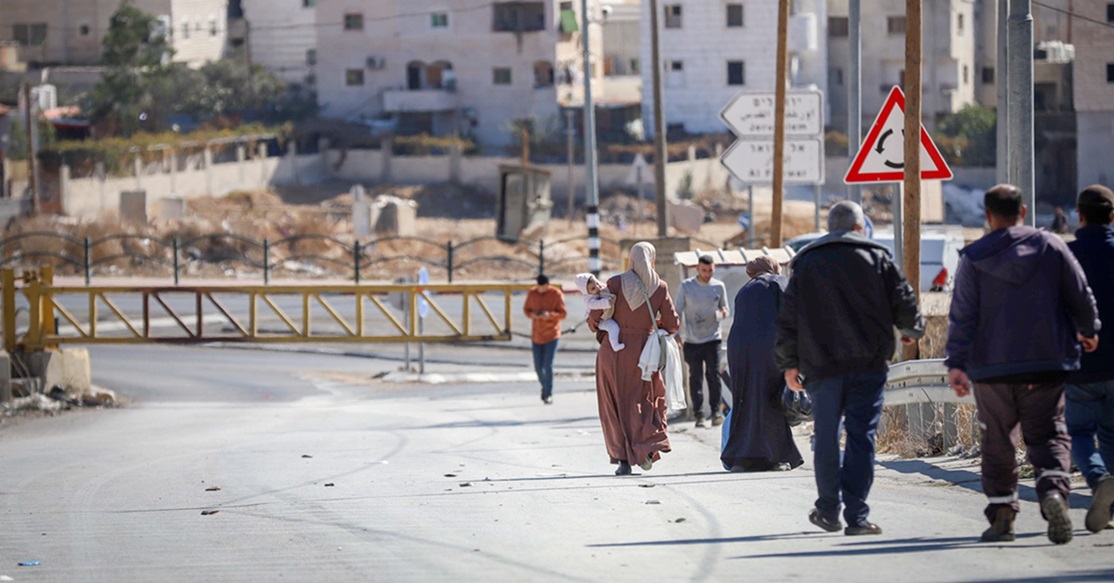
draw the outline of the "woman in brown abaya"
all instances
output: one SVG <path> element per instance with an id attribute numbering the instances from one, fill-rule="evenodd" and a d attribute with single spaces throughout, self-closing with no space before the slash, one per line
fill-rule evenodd
<path id="1" fill-rule="evenodd" d="M 619 464 L 616 475 L 630 475 L 632 462 L 648 471 L 661 454 L 670 451 L 666 428 L 665 387 L 660 373 L 654 373 L 651 381 L 643 381 L 639 363 L 641 353 L 653 330 L 651 311 L 659 329 L 675 334 L 680 324 L 667 285 L 653 269 L 656 249 L 649 242 L 638 242 L 632 249 L 629 257 L 630 269 L 607 280 L 607 289 L 616 296 L 613 318 L 619 325 L 621 342 L 626 346 L 616 353 L 608 342 L 603 342 L 598 326 L 602 315 L 600 310 L 589 311 L 588 326 L 602 342 L 597 356 L 596 369 L 598 407 L 606 448 L 613 464 Z"/>

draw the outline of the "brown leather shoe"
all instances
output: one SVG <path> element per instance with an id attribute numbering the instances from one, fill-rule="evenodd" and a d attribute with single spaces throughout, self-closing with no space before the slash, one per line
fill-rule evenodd
<path id="1" fill-rule="evenodd" d="M 1087 529 L 1093 533 L 1097 533 L 1107 528 L 1111 522 L 1112 514 L 1112 505 L 1114 505 L 1114 476 L 1105 476 L 1098 483 L 1094 491 L 1091 504 L 1086 516 L 1085 523 Z"/>
<path id="2" fill-rule="evenodd" d="M 1068 512 L 1068 505 L 1059 493 L 1053 492 L 1042 497 L 1040 505 L 1043 516 L 1048 522 L 1047 537 L 1055 544 L 1065 544 L 1071 541 L 1073 537 L 1073 527 Z"/>
<path id="3" fill-rule="evenodd" d="M 982 542 L 1011 542 L 1015 541 L 1015 537 L 1014 522 L 1016 513 L 1012 508 L 1002 507 L 997 510 L 990 527 L 982 533 L 981 538 Z"/>
<path id="4" fill-rule="evenodd" d="M 818 509 L 814 508 L 809 512 L 809 521 L 813 524 L 828 532 L 836 532 L 840 530 L 841 525 L 838 519 L 832 521 L 823 517 Z"/>
<path id="5" fill-rule="evenodd" d="M 844 529 L 844 534 L 848 536 L 873 535 L 882 535 L 882 529 L 874 523 L 867 522 L 860 525 L 848 526 Z"/>

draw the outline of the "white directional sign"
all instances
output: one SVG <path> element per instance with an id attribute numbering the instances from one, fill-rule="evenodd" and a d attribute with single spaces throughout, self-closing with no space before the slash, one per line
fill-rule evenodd
<path id="1" fill-rule="evenodd" d="M 774 133 L 776 94 L 772 92 L 739 92 L 720 113 L 721 120 L 739 137 L 772 139 Z M 823 116 L 823 93 L 817 90 L 788 91 L 786 97 L 785 120 L 785 136 L 814 137 L 822 136 L 824 127 Z"/>
<path id="2" fill-rule="evenodd" d="M 721 157 L 721 163 L 741 181 L 746 184 L 773 184 L 774 145 L 772 140 L 743 140 L 739 139 Z M 822 184 L 824 180 L 823 140 L 819 138 L 803 139 L 792 139 L 786 139 L 784 153 L 784 183 L 789 184 Z"/>

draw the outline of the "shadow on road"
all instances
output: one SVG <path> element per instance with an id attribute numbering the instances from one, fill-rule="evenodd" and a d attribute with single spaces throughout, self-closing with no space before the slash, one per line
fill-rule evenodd
<path id="1" fill-rule="evenodd" d="M 1017 535 L 1018 540 L 1039 537 L 1042 542 L 1035 544 L 990 545 L 979 542 L 977 537 L 968 536 L 964 537 L 887 539 L 836 544 L 833 548 L 810 551 L 759 554 L 730 557 L 734 559 L 799 558 L 865 555 L 902 554 L 963 549 L 983 549 L 994 546 L 1003 549 L 1022 549 L 1044 547 L 1050 545 L 1044 539 L 1044 533 L 1026 533 Z"/>
<path id="2" fill-rule="evenodd" d="M 901 460 L 895 461 L 878 462 L 883 467 L 907 474 L 919 474 L 933 479 L 942 480 L 982 494 L 981 475 L 975 471 L 965 470 L 944 469 L 921 460 Z M 1035 488 L 1019 482 L 1018 493 L 1020 499 L 1036 503 L 1039 499 Z M 1092 497 L 1079 493 L 1072 493 L 1069 498 L 1069 505 L 1074 508 L 1088 508 Z"/>

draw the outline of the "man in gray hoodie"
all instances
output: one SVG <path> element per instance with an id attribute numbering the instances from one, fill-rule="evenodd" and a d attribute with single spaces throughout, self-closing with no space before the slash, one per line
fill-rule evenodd
<path id="1" fill-rule="evenodd" d="M 1036 486 L 1042 514 L 1048 522 L 1048 539 L 1060 545 L 1072 539 L 1072 526 L 1068 513 L 1070 442 L 1064 419 L 1064 384 L 1069 372 L 1079 368 L 1081 349 L 1091 352 L 1097 347 L 1097 332 L 1100 327 L 1095 301 L 1081 267 L 1063 241 L 1051 233 L 1023 225 L 1027 210 L 1017 187 L 1004 184 L 988 189 L 983 202 L 991 232 L 962 250 L 950 309 L 946 364 L 952 389 L 961 397 L 970 394 L 972 381 L 982 433 L 982 486 L 989 503 L 984 513 L 992 525 L 981 536 L 987 542 L 1014 541 L 1014 520 L 1019 507 L 1017 492 L 1016 430 L 1020 424 L 1030 462 L 1036 471 Z"/>

